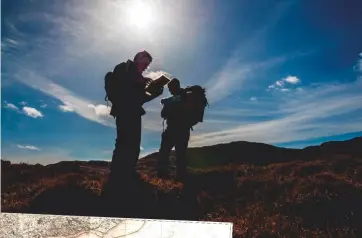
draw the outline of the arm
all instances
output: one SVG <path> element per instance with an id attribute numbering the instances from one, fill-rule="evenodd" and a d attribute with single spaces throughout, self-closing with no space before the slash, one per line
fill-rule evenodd
<path id="1" fill-rule="evenodd" d="M 143 103 L 147 103 L 147 102 L 151 101 L 159 96 L 163 93 L 163 87 L 161 87 L 160 90 L 157 91 L 157 92 L 152 95 L 153 94 L 147 94 L 149 93 L 145 92 Z"/>

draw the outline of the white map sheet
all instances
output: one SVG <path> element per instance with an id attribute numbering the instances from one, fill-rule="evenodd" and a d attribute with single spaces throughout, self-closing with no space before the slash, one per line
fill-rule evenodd
<path id="1" fill-rule="evenodd" d="M 137 219 L 119 218 L 93 217 L 69 216 L 48 215 L 9 213 L 0 213 L 0 238 L 80 238 L 114 238 L 118 237 L 131 238 L 182 238 L 186 237 L 193 238 L 232 238 L 232 223 L 182 221 L 160 220 Z"/>

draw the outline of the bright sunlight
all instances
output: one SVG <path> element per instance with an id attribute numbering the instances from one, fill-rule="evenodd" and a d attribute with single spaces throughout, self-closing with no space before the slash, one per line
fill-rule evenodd
<path id="1" fill-rule="evenodd" d="M 131 1 L 127 9 L 127 20 L 130 25 L 135 27 L 141 30 L 145 30 L 150 27 L 151 27 L 154 22 L 156 15 L 156 14 L 152 6 L 144 1 L 136 0 L 138 1 Z"/>

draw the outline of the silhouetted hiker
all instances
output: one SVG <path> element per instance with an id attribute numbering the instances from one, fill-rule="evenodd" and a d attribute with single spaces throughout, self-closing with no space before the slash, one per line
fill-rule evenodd
<path id="1" fill-rule="evenodd" d="M 159 151 L 158 172 L 158 177 L 164 177 L 167 173 L 167 169 L 169 161 L 169 156 L 173 147 L 175 147 L 176 157 L 176 179 L 184 182 L 187 174 L 187 157 L 186 153 L 190 136 L 190 129 L 199 122 L 203 122 L 204 109 L 207 105 L 207 101 L 204 89 L 197 85 L 185 88 L 181 88 L 179 79 L 174 78 L 167 84 L 172 97 L 161 100 L 161 104 L 163 104 L 163 108 L 161 112 L 161 117 L 165 119 L 167 124 L 167 127 L 162 134 L 161 146 Z"/>
<path id="2" fill-rule="evenodd" d="M 148 67 L 152 61 L 152 57 L 148 52 L 144 51 L 136 54 L 133 61 L 131 60 L 119 64 L 114 68 L 113 72 L 108 72 L 105 77 L 105 88 L 107 95 L 106 97 L 112 104 L 110 115 L 116 118 L 117 136 L 110 167 L 110 171 L 107 190 L 113 193 L 122 193 L 122 196 L 128 195 L 126 189 L 132 187 L 137 175 L 135 169 L 140 152 L 141 134 L 141 117 L 146 113 L 142 106 L 145 103 L 152 100 L 163 93 L 163 86 L 153 95 L 148 95 L 145 90 L 152 80 L 143 77 L 142 74 Z"/>

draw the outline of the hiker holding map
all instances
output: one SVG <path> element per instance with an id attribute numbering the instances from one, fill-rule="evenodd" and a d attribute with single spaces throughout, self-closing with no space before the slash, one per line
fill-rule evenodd
<path id="1" fill-rule="evenodd" d="M 152 62 L 152 57 L 147 51 L 143 51 L 136 54 L 133 61 L 131 60 L 119 64 L 114 68 L 113 72 L 108 72 L 105 77 L 105 82 L 106 100 L 112 103 L 110 114 L 115 118 L 116 122 L 117 133 L 115 146 L 110 167 L 110 172 L 108 181 L 109 191 L 114 192 L 124 192 L 129 195 L 126 189 L 132 188 L 133 182 L 137 180 L 137 174 L 135 168 L 140 153 L 141 133 L 141 117 L 146 113 L 143 108 L 143 104 L 149 102 L 162 94 L 164 85 L 170 80 L 163 76 L 154 81 L 148 78 L 143 77 L 142 74 Z M 119 197 L 115 194 L 110 197 Z M 124 198 L 124 194 L 121 196 Z"/>

